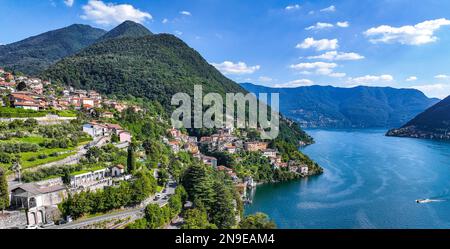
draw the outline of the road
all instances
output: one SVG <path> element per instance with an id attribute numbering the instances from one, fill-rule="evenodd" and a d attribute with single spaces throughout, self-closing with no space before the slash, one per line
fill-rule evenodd
<path id="1" fill-rule="evenodd" d="M 45 228 L 48 229 L 81 229 L 86 226 L 105 221 L 113 219 L 123 219 L 129 217 L 131 217 L 130 221 L 132 221 L 143 217 L 145 208 L 149 204 L 157 204 L 162 207 L 168 204 L 169 197 L 175 193 L 176 183 L 172 178 L 163 192 L 159 193 L 162 197 L 155 201 L 155 196 L 152 196 L 143 201 L 137 208 L 133 208 L 118 212 L 111 213 L 83 220 L 73 222 L 61 225 L 56 225 Z"/>

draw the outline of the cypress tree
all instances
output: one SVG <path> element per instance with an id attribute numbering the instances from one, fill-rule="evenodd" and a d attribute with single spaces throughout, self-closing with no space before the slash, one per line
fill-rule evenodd
<path id="1" fill-rule="evenodd" d="M 0 169 L 0 210 L 3 212 L 8 206 L 9 208 L 9 200 L 8 185 L 5 172 L 4 171 L 1 167 Z"/>
<path id="2" fill-rule="evenodd" d="M 133 142 L 132 141 L 128 147 L 127 165 L 127 169 L 128 173 L 134 172 L 136 163 L 135 160 L 135 146 Z"/>

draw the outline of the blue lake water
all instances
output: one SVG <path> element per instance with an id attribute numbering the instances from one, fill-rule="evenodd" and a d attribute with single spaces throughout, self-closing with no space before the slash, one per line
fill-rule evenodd
<path id="1" fill-rule="evenodd" d="M 384 137 L 385 130 L 307 130 L 314 138 L 316 143 L 301 150 L 320 164 L 325 170 L 324 174 L 306 179 L 284 183 L 257 186 L 251 205 L 246 206 L 245 213 L 265 212 L 277 223 L 278 228 L 446 228 L 450 228 L 450 143 L 436 141 L 402 138 Z M 415 199 L 430 198 L 441 201 L 424 204 L 416 204 Z"/>

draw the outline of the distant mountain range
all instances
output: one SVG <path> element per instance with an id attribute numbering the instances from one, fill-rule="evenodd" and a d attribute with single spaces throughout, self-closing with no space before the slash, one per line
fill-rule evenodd
<path id="1" fill-rule="evenodd" d="M 450 96 L 443 100 L 418 115 L 414 118 L 398 129 L 394 129 L 390 130 L 387 134 L 389 136 L 412 137 L 418 138 L 441 139 L 450 140 Z"/>
<path id="2" fill-rule="evenodd" d="M 259 93 L 280 93 L 280 111 L 285 115 L 300 123 L 301 127 L 318 128 L 373 128 L 378 127 L 389 128 L 398 127 L 405 123 L 426 109 L 440 100 L 426 97 L 423 93 L 418 90 L 412 89 L 398 89 L 387 87 L 372 87 L 360 86 L 352 88 L 341 88 L 329 86 L 309 86 L 293 88 L 273 88 L 256 85 L 249 83 L 242 83 L 241 85 L 250 92 Z"/>
<path id="3" fill-rule="evenodd" d="M 44 70 L 57 61 L 67 56 L 71 55 L 92 44 L 108 32 L 104 30 L 91 27 L 87 25 L 75 24 L 70 26 L 56 30 L 51 31 L 10 44 L 0 46 L 0 65 L 10 70 L 17 71 L 30 75 L 34 75 Z"/>

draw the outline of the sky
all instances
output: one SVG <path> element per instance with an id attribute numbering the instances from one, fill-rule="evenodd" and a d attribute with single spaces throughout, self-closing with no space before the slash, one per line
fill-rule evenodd
<path id="1" fill-rule="evenodd" d="M 181 38 L 190 46 L 200 52 L 205 59 L 228 77 L 238 82 L 247 82 L 274 87 L 293 87 L 313 85 L 330 85 L 340 87 L 350 87 L 360 85 L 419 89 L 430 97 L 444 98 L 450 94 L 450 6 L 450 1 L 432 0 L 413 1 L 409 0 L 323 0 L 301 1 L 267 0 L 37 0 L 0 0 L 0 28 L 0 44 L 8 44 L 47 31 L 78 23 L 86 24 L 109 30 L 127 19 L 141 23 L 154 33 L 171 33 Z"/>

